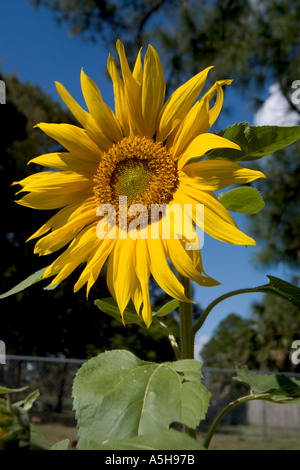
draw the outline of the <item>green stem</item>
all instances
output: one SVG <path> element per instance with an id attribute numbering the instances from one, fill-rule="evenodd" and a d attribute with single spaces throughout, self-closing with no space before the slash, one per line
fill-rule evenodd
<path id="1" fill-rule="evenodd" d="M 166 324 L 162 322 L 162 321 L 155 317 L 153 317 L 153 321 L 159 325 L 166 333 L 167 334 L 172 347 L 175 354 L 176 359 L 179 360 L 181 359 L 181 354 L 180 349 L 176 340 L 176 339 L 173 334 L 169 329 Z"/>
<path id="2" fill-rule="evenodd" d="M 181 349 L 181 359 L 194 359 L 194 335 L 192 330 L 193 328 L 192 305 L 191 303 L 179 301 L 180 325 Z M 187 298 L 191 299 L 191 291 L 190 280 L 178 273 L 178 279 L 184 287 L 185 294 Z M 186 434 L 196 439 L 196 430 L 188 427 L 184 425 L 184 430 Z"/>
<path id="3" fill-rule="evenodd" d="M 194 341 L 192 316 L 192 304 L 187 302 L 179 301 L 180 324 L 181 346 L 181 359 L 194 359 Z M 184 287 L 186 297 L 190 299 L 191 298 L 191 294 L 190 279 L 186 278 L 180 274 L 178 274 L 178 278 L 181 283 Z"/>
<path id="4" fill-rule="evenodd" d="M 266 395 L 260 394 L 262 395 L 250 395 L 243 397 L 240 398 L 228 404 L 220 413 L 215 419 L 211 425 L 203 442 L 203 445 L 207 450 L 217 427 L 226 414 L 234 408 L 240 404 L 244 403 L 248 401 L 257 400 L 265 400 L 270 397 L 270 394 L 264 394 Z"/>
<path id="5" fill-rule="evenodd" d="M 218 298 L 211 303 L 203 312 L 200 318 L 199 319 L 192 328 L 192 332 L 194 336 L 195 336 L 198 331 L 202 326 L 207 317 L 213 308 L 219 303 L 224 300 L 233 296 L 246 293 L 250 293 L 257 292 L 257 288 L 246 288 L 244 289 L 240 289 L 223 295 Z"/>

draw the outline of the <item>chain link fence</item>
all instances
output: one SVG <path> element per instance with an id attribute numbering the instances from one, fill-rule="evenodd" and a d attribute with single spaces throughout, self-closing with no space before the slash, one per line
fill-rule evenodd
<path id="1" fill-rule="evenodd" d="M 60 424 L 66 426 L 76 427 L 75 413 L 72 408 L 72 384 L 77 371 L 85 361 L 73 359 L 18 356 L 7 355 L 5 364 L 0 364 L 0 384 L 12 388 L 28 387 L 24 393 L 24 397 L 34 390 L 38 389 L 40 393 L 31 412 L 31 421 L 36 424 Z M 292 404 L 281 405 L 263 401 L 253 401 L 238 406 L 226 415 L 222 422 L 223 425 L 235 426 L 239 425 L 260 428 L 262 437 L 266 437 L 269 428 L 278 428 L 296 431 L 300 433 L 300 405 Z M 250 392 L 242 383 L 231 379 L 235 376 L 235 369 L 219 369 L 203 367 L 204 385 L 210 390 L 212 396 L 206 419 L 200 426 L 200 431 L 206 428 L 225 406 L 232 401 Z M 11 397 L 13 402 L 20 400 L 23 396 L 19 393 Z M 285 374 L 300 379 L 300 374 Z M 265 371 L 260 373 L 270 373 Z"/>

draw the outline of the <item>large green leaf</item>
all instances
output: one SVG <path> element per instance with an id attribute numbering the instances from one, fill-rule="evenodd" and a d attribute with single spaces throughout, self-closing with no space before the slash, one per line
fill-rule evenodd
<path id="1" fill-rule="evenodd" d="M 294 126 L 290 127 L 286 126 L 251 126 L 246 121 L 229 127 L 225 130 L 220 132 L 219 135 L 236 143 L 241 146 L 241 151 L 232 149 L 215 149 L 207 153 L 206 156 L 211 159 L 217 159 L 235 161 L 253 161 L 268 155 L 293 143 L 300 139 L 300 126 Z"/>
<path id="2" fill-rule="evenodd" d="M 253 398 L 262 399 L 279 403 L 300 403 L 300 381 L 288 376 L 276 374 L 261 374 L 249 370 L 247 366 L 236 365 L 237 375 L 234 379 L 240 381 L 250 389 Z"/>
<path id="3" fill-rule="evenodd" d="M 260 211 L 265 205 L 263 200 L 261 196 L 255 188 L 248 186 L 233 189 L 219 196 L 219 200 L 226 209 L 231 211 L 249 214 L 254 214 Z"/>
<path id="4" fill-rule="evenodd" d="M 74 405 L 79 429 L 78 449 L 86 449 L 91 447 L 91 441 L 95 441 L 96 435 L 98 446 L 108 439 L 120 440 L 164 432 L 168 430 L 171 422 L 180 422 L 191 428 L 195 428 L 205 416 L 208 407 L 210 395 L 200 381 L 202 377 L 200 363 L 193 360 L 178 361 L 160 364 L 142 361 L 131 353 L 124 350 L 116 350 L 103 353 L 85 363 L 78 372 L 75 378 L 73 388 Z"/>
<path id="5" fill-rule="evenodd" d="M 90 448 L 96 450 L 152 450 L 205 450 L 205 448 L 196 440 L 183 433 L 171 429 L 157 434 L 152 434 L 139 436 L 135 436 L 130 438 L 117 440 L 113 439 L 105 441 L 101 444 L 91 441 Z M 179 463 L 183 463 L 183 455 L 182 459 Z"/>

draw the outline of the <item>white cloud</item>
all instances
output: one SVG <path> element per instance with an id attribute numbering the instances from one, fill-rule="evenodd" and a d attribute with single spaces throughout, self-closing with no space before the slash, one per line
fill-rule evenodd
<path id="1" fill-rule="evenodd" d="M 269 89 L 270 94 L 261 107 L 257 112 L 254 118 L 254 122 L 256 126 L 267 125 L 287 126 L 300 125 L 300 117 L 298 112 L 294 110 L 291 110 L 289 103 L 281 91 L 278 83 L 274 83 Z"/>
<path id="2" fill-rule="evenodd" d="M 4 81 L 0 80 L 0 104 L 5 104 L 6 100 L 6 92 L 5 85 Z"/>
<path id="3" fill-rule="evenodd" d="M 194 352 L 194 356 L 195 360 L 201 360 L 201 352 L 204 346 L 211 338 L 205 335 L 200 336 L 196 337 Z"/>

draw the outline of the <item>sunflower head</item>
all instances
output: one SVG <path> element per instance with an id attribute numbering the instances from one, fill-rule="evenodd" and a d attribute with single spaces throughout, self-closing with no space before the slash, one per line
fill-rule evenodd
<path id="1" fill-rule="evenodd" d="M 17 203 L 36 209 L 58 209 L 57 213 L 29 239 L 40 237 L 35 246 L 35 252 L 42 256 L 66 248 L 45 271 L 44 276 L 54 276 L 53 284 L 59 283 L 83 263 L 84 267 L 74 288 L 75 292 L 86 284 L 88 293 L 98 278 L 104 264 L 107 263 L 107 284 L 119 307 L 122 316 L 128 302 L 132 300 L 138 313 L 149 327 L 152 317 L 149 289 L 149 280 L 151 275 L 167 294 L 181 301 L 190 302 L 172 268 L 202 286 L 214 286 L 219 283 L 204 273 L 202 263 L 197 232 L 193 231 L 193 250 L 186 249 L 189 239 L 184 232 L 184 220 L 188 219 L 214 238 L 228 243 L 246 245 L 256 242 L 239 230 L 232 217 L 212 192 L 236 183 L 247 183 L 264 175 L 260 172 L 247 169 L 233 162 L 205 158 L 208 151 L 215 148 L 228 148 L 239 149 L 238 145 L 226 139 L 207 132 L 218 118 L 223 102 L 223 86 L 231 83 L 231 79 L 218 81 L 200 97 L 211 66 L 200 72 L 177 89 L 166 99 L 165 95 L 166 85 L 162 66 L 158 55 L 152 46 L 148 47 L 143 60 L 139 51 L 133 70 L 129 67 L 123 45 L 119 40 L 116 45 L 120 61 L 121 75 L 111 54 L 108 59 L 108 71 L 113 83 L 115 106 L 114 112 L 104 101 L 96 84 L 82 71 L 81 84 L 87 110 L 79 106 L 62 84 L 56 83 L 58 93 L 74 115 L 80 125 L 39 123 L 37 127 L 61 144 L 63 150 L 37 157 L 30 161 L 50 169 L 27 177 L 18 183 L 27 194 Z M 105 225 L 111 208 L 110 223 L 105 236 L 99 236 L 99 224 Z M 204 217 L 199 217 L 198 205 L 204 206 Z M 169 217 L 175 206 L 179 210 L 176 216 Z M 214 106 L 209 103 L 215 97 Z"/>

